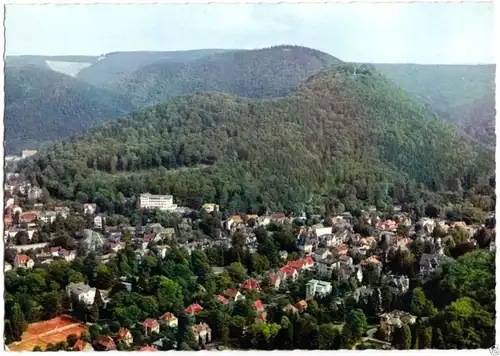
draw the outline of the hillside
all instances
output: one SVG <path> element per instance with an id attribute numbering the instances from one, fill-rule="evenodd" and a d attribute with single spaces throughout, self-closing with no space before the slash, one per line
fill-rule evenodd
<path id="1" fill-rule="evenodd" d="M 5 61 L 6 66 L 11 67 L 37 66 L 43 68 L 48 69 L 49 67 L 46 62 L 59 62 L 82 63 L 93 63 L 97 61 L 98 57 L 94 56 L 49 56 L 27 55 L 23 55 L 19 56 L 6 56 Z"/>
<path id="2" fill-rule="evenodd" d="M 404 64 L 378 64 L 374 66 L 401 87 L 409 94 L 423 103 L 445 120 L 461 128 L 470 135 L 491 146 L 495 146 L 495 65 L 426 65 Z"/>
<path id="3" fill-rule="evenodd" d="M 214 54 L 191 61 L 162 61 L 139 69 L 129 75 L 124 76 L 109 84 L 109 89 L 123 93 L 138 107 L 147 106 L 163 103 L 172 98 L 184 94 L 211 91 L 223 92 L 250 98 L 264 98 L 285 96 L 292 92 L 309 77 L 335 63 L 340 63 L 339 60 L 325 53 L 308 48 L 296 46 L 280 46 L 256 50 L 232 51 Z"/>
<path id="4" fill-rule="evenodd" d="M 216 201 L 232 211 L 254 211 L 263 205 L 275 210 L 286 209 L 295 211 L 316 200 L 334 196 L 340 199 L 348 209 L 359 200 L 380 205 L 404 200 L 424 190 L 423 184 L 432 190 L 456 189 L 457 178 L 466 190 L 494 169 L 494 154 L 464 140 L 452 127 L 437 118 L 428 116 L 426 110 L 375 70 L 367 66 L 338 65 L 311 78 L 295 93 L 283 99 L 252 100 L 216 93 L 181 96 L 164 105 L 153 107 L 111 122 L 58 144 L 27 162 L 24 171 L 31 179 L 48 188 L 51 194 L 60 198 L 97 201 L 105 209 L 123 209 L 123 198 L 147 191 L 154 193 L 172 193 L 182 202 L 189 200 Z"/>
<path id="5" fill-rule="evenodd" d="M 78 74 L 78 78 L 94 85 L 100 86 L 116 80 L 123 75 L 127 75 L 141 68 L 152 64 L 159 61 L 170 62 L 186 62 L 200 58 L 208 55 L 229 51 L 222 49 L 203 49 L 199 50 L 175 51 L 157 51 L 115 52 L 109 53 L 102 56 L 91 66 L 82 70 Z"/>
<path id="6" fill-rule="evenodd" d="M 65 138 L 75 133 L 94 127 L 103 121 L 121 116 L 133 110 L 132 106 L 122 97 L 106 90 L 94 87 L 69 76 L 36 66 L 29 66 L 11 67 L 7 66 L 6 70 L 5 93 L 5 138 L 6 142 L 5 147 L 7 153 L 18 151 L 23 148 L 36 147 L 41 143 Z"/>

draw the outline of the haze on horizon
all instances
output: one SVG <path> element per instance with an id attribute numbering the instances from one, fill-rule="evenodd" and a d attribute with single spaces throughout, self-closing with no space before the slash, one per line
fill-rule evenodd
<path id="1" fill-rule="evenodd" d="M 118 51 L 169 51 L 210 48 L 239 49 L 252 49 L 284 44 L 305 46 L 326 52 L 344 61 L 378 63 L 461 64 L 475 64 L 494 63 L 494 12 L 492 3 L 382 3 L 378 4 L 358 3 L 345 4 L 335 3 L 319 4 L 199 4 L 67 5 L 6 5 L 6 52 L 7 56 L 20 55 L 97 55 Z"/>

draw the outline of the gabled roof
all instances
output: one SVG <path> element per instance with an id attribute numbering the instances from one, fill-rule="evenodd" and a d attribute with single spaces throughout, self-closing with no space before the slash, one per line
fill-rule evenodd
<path id="1" fill-rule="evenodd" d="M 252 291 L 257 290 L 260 288 L 257 280 L 247 280 L 242 284 L 241 288 L 245 290 Z"/>
<path id="2" fill-rule="evenodd" d="M 116 345 L 113 339 L 109 336 L 102 335 L 98 335 L 96 342 L 100 345 L 105 347 L 109 349 L 114 348 L 116 348 Z"/>
<path id="3" fill-rule="evenodd" d="M 225 290 L 224 293 L 225 296 L 230 298 L 234 298 L 238 293 L 238 291 L 234 289 L 230 288 L 229 288 Z"/>
<path id="4" fill-rule="evenodd" d="M 144 323 L 142 323 L 145 328 L 155 328 L 159 326 L 159 323 L 154 319 L 147 319 L 142 322 Z"/>
<path id="5" fill-rule="evenodd" d="M 215 298 L 222 304 L 228 304 L 229 302 L 227 298 L 226 299 L 223 295 L 219 295 Z"/>
<path id="6" fill-rule="evenodd" d="M 24 264 L 28 262 L 28 261 L 32 259 L 28 256 L 24 254 L 18 254 L 16 257 L 17 262 L 21 264 Z"/>
<path id="7" fill-rule="evenodd" d="M 117 334 L 117 338 L 119 339 L 123 339 L 129 337 L 127 336 L 131 335 L 131 334 L 129 330 L 125 328 L 121 328 L 118 332 Z"/>
<path id="8" fill-rule="evenodd" d="M 189 314 L 193 314 L 201 311 L 204 309 L 198 304 L 193 304 L 185 308 L 185 312 Z"/>
<path id="9" fill-rule="evenodd" d="M 262 311 L 264 311 L 264 307 L 262 302 L 259 298 L 259 300 L 256 300 L 254 304 L 255 309 L 259 312 Z"/>
<path id="10" fill-rule="evenodd" d="M 145 346 L 141 348 L 137 351 L 144 352 L 155 351 L 155 352 L 158 350 L 153 347 L 149 346 Z"/>
<path id="11" fill-rule="evenodd" d="M 160 318 L 166 321 L 170 321 L 175 320 L 178 318 L 175 315 L 169 312 L 167 312 L 163 314 Z"/>

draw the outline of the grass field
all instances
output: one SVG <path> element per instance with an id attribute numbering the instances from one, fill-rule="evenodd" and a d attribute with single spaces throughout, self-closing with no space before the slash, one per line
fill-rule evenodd
<path id="1" fill-rule="evenodd" d="M 43 350 L 47 344 L 65 341 L 68 335 L 75 334 L 79 336 L 82 332 L 87 330 L 87 326 L 66 316 L 60 316 L 46 321 L 30 324 L 25 332 L 23 333 L 21 341 L 9 345 L 9 349 L 12 351 L 32 351 L 35 346 L 40 346 Z"/>

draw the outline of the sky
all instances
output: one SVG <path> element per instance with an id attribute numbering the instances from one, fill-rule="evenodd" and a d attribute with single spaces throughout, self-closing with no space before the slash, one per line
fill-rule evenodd
<path id="1" fill-rule="evenodd" d="M 309 4 L 187 4 L 113 5 L 6 5 L 6 55 L 98 55 L 115 51 L 164 50 L 182 50 L 208 48 L 223 48 L 252 49 L 284 44 L 305 46 L 326 52 L 344 61 L 382 63 L 461 64 L 494 63 L 494 16 L 493 5 L 489 3 L 383 3 L 375 4 L 345 3 Z"/>

